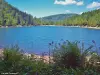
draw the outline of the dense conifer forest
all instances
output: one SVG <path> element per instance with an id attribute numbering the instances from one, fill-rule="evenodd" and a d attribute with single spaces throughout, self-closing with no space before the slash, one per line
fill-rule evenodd
<path id="1" fill-rule="evenodd" d="M 63 25 L 73 25 L 86 26 L 90 26 L 95 27 L 96 26 L 100 26 L 100 9 L 91 11 L 87 12 L 84 12 L 82 15 L 74 16 L 70 18 L 63 20 L 63 23 L 62 21 Z"/>
<path id="2" fill-rule="evenodd" d="M 35 25 L 36 23 L 34 21 L 33 17 L 31 15 L 21 11 L 9 4 L 4 0 L 0 0 L 0 25 L 3 26 L 9 26 L 22 25 Z"/>

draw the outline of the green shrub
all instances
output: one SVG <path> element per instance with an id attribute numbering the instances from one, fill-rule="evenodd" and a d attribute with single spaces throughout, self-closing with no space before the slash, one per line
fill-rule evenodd
<path id="1" fill-rule="evenodd" d="M 16 73 L 17 72 L 21 74 L 25 73 L 31 70 L 30 68 L 31 66 L 32 61 L 31 61 L 27 58 L 23 56 L 23 54 L 19 48 L 16 46 L 14 46 L 10 48 L 5 48 L 3 54 L 2 60 L 0 62 L 0 73 Z"/>
<path id="2" fill-rule="evenodd" d="M 85 67 L 86 57 L 87 55 L 88 57 L 89 52 L 92 47 L 91 45 L 88 49 L 81 50 L 84 49 L 79 47 L 79 42 L 73 42 L 65 41 L 65 43 L 59 45 L 54 48 L 53 53 L 53 58 L 55 59 L 53 59 L 56 65 L 61 67 L 64 68 L 75 68 L 73 69 L 80 67 Z"/>

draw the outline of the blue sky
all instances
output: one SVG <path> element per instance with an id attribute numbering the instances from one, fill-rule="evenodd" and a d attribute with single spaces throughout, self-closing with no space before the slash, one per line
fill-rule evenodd
<path id="1" fill-rule="evenodd" d="M 82 12 L 86 12 L 92 10 L 100 8 L 100 0 L 6 0 L 8 3 L 16 7 L 22 11 L 26 12 L 34 16 L 39 17 L 47 16 L 56 14 L 71 13 L 76 13 L 81 14 Z"/>

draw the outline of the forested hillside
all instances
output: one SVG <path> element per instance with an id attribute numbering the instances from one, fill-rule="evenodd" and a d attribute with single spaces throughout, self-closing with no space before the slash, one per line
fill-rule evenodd
<path id="1" fill-rule="evenodd" d="M 79 15 L 77 14 L 56 14 L 58 15 L 54 15 L 43 17 L 42 20 L 49 21 L 54 21 L 52 22 L 63 20 L 71 17 L 74 16 Z"/>
<path id="2" fill-rule="evenodd" d="M 87 12 L 84 12 L 82 15 L 74 16 L 70 18 L 66 19 L 62 21 L 62 25 L 73 25 L 86 26 L 91 26 L 95 27 L 96 26 L 100 26 L 100 9 L 91 11 Z"/>
<path id="3" fill-rule="evenodd" d="M 21 11 L 7 3 L 5 0 L 0 0 L 0 26 L 10 26 L 23 25 L 35 25 L 36 23 L 34 21 L 33 17 L 31 15 Z"/>
<path id="4" fill-rule="evenodd" d="M 73 14 L 72 16 L 70 15 L 68 16 L 67 14 L 67 18 L 65 15 L 55 15 L 42 18 L 41 21 L 42 21 L 41 24 L 46 25 L 59 25 L 72 26 L 89 26 L 96 27 L 100 27 L 100 9 L 96 9 L 98 10 L 87 11 L 89 12 L 84 12 L 83 14 L 79 15 L 75 14 L 77 15 Z M 66 19 L 62 19 L 62 17 L 64 18 Z"/>

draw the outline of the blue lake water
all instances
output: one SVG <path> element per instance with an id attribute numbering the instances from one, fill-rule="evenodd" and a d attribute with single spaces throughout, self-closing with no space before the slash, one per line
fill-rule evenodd
<path id="1" fill-rule="evenodd" d="M 0 47 L 6 47 L 12 45 L 18 44 L 20 48 L 24 50 L 26 52 L 36 52 L 34 53 L 48 52 L 49 48 L 48 47 L 48 43 L 52 42 L 53 41 L 57 43 L 62 41 L 62 39 L 65 40 L 76 41 L 74 40 L 82 41 L 87 45 L 89 45 L 93 43 L 90 41 L 95 40 L 98 47 L 99 45 L 100 47 L 100 30 L 92 29 L 83 28 L 73 27 L 66 27 L 56 26 L 58 27 L 54 26 L 37 26 L 35 27 L 23 27 L 15 28 L 17 27 L 13 28 L 15 27 L 11 28 L 0 28 Z"/>

